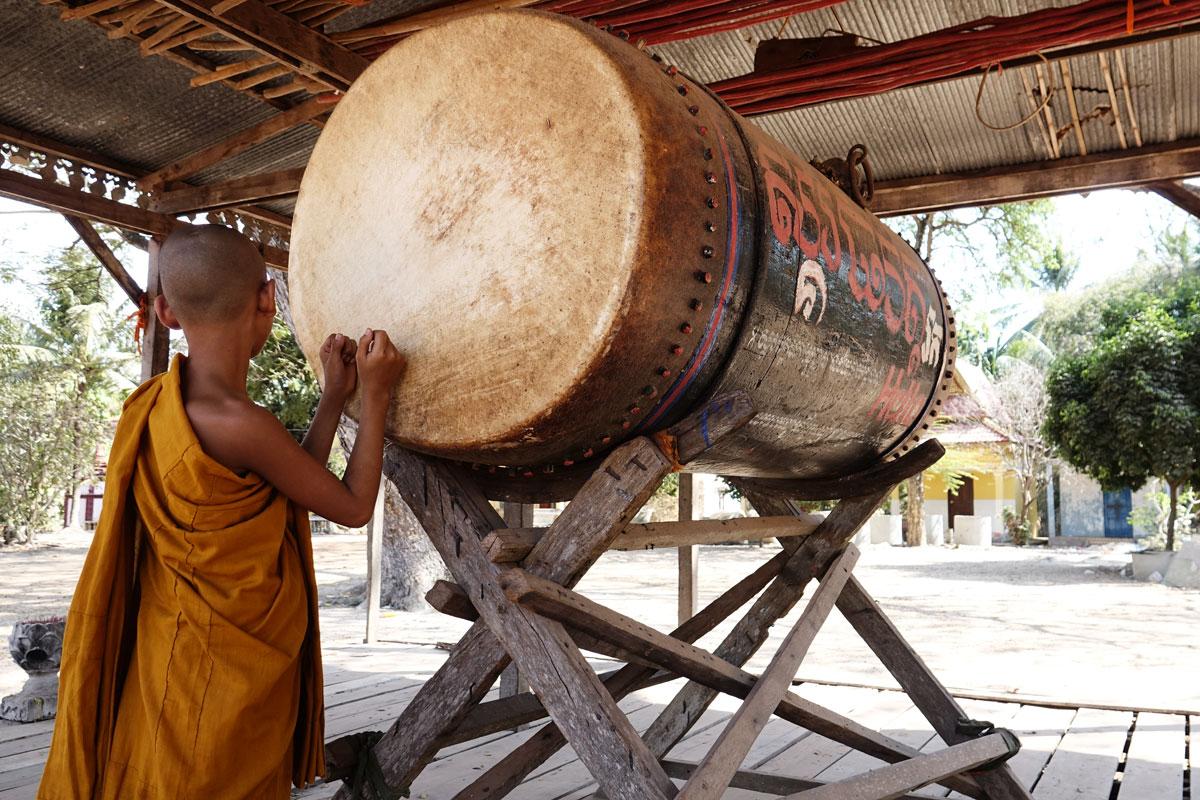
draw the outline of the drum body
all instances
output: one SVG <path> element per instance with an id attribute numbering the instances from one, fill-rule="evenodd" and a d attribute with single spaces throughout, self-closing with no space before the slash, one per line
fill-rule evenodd
<path id="1" fill-rule="evenodd" d="M 319 373 L 318 348 L 328 332 L 385 328 L 409 358 L 409 373 L 397 389 L 388 422 L 389 437 L 415 450 L 549 485 L 548 475 L 587 471 L 604 452 L 631 436 L 664 428 L 719 393 L 744 388 L 755 404 L 756 417 L 688 468 L 731 475 L 833 477 L 857 471 L 913 445 L 935 413 L 952 367 L 953 323 L 937 280 L 907 244 L 807 164 L 674 69 L 608 34 L 567 18 L 530 10 L 469 16 L 411 36 L 376 61 L 340 101 L 315 148 L 303 181 L 294 221 L 289 279 L 298 341 Z"/>

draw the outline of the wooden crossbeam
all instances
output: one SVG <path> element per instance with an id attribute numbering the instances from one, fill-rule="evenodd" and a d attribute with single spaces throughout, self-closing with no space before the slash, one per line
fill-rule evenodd
<path id="1" fill-rule="evenodd" d="M 313 77 L 334 89 L 345 91 L 369 63 L 366 59 L 335 42 L 325 35 L 257 0 L 245 0 L 223 11 L 217 8 L 223 0 L 156 0 L 162 4 L 232 39 L 242 42 L 258 51 Z"/>
<path id="2" fill-rule="evenodd" d="M 62 213 L 75 215 L 99 222 L 146 234 L 166 234 L 182 223 L 168 216 L 92 194 L 78 191 L 58 183 L 28 176 L 9 170 L 0 170 L 0 195 L 46 207 Z"/>
<path id="3" fill-rule="evenodd" d="M 97 195 L 77 191 L 67 186 L 18 173 L 11 170 L 0 170 L 0 195 L 47 208 L 66 214 L 150 235 L 165 235 L 179 226 L 189 224 L 166 215 L 111 200 Z M 259 248 L 267 265 L 285 271 L 288 265 L 288 252 L 279 248 L 259 244 Z"/>
<path id="4" fill-rule="evenodd" d="M 857 548 L 850 544 L 823 575 L 819 587 L 765 670 L 734 714 L 679 795 L 682 800 L 719 800 L 775 709 L 785 698 L 798 668 L 827 618 L 851 573 L 859 555 Z"/>
<path id="5" fill-rule="evenodd" d="M 871 206 L 872 212 L 883 217 L 1026 200 L 1108 188 L 1129 188 L 1200 176 L 1200 140 L 1191 139 L 1165 144 L 1011 166 L 877 182 Z"/>
<path id="6" fill-rule="evenodd" d="M 1200 189 L 1188 185 L 1180 181 L 1170 181 L 1160 183 L 1150 184 L 1149 190 L 1168 200 L 1194 217 L 1200 218 Z"/>
<path id="7" fill-rule="evenodd" d="M 135 306 L 139 305 L 144 293 L 89 221 L 71 214 L 63 214 L 65 219 L 105 269 L 114 279 Z"/>
<path id="8" fill-rule="evenodd" d="M 228 208 L 295 195 L 299 190 L 305 168 L 297 168 L 252 175 L 214 184 L 190 187 L 164 192 L 152 198 L 151 207 L 160 213 L 173 214 L 193 213 Z"/>
<path id="9" fill-rule="evenodd" d="M 634 524 L 627 525 L 613 541 L 610 549 L 619 551 L 672 548 L 685 545 L 712 544 L 741 541 L 760 541 L 769 539 L 807 536 L 824 520 L 817 514 L 803 514 L 799 516 L 751 517 L 720 520 L 703 520 Z M 483 544 L 491 560 L 496 563 L 515 563 L 521 561 L 545 533 L 546 528 L 510 528 L 495 531 L 486 537 Z"/>
<path id="10" fill-rule="evenodd" d="M 860 800 L 865 797 L 874 800 L 890 800 L 904 796 L 908 792 L 966 771 L 986 766 L 1011 756 L 1016 752 L 1015 739 L 1011 734 L 998 732 L 932 753 L 921 755 L 909 761 L 886 766 L 852 778 L 788 795 L 779 800 Z"/>
<path id="11" fill-rule="evenodd" d="M 828 785 L 823 782 L 801 779 L 770 772 L 751 770 L 738 770 L 729 784 L 730 788 L 744 789 L 763 794 L 779 796 L 788 795 Z M 669 776 L 673 778 L 686 780 L 692 775 L 698 763 L 680 760 L 665 759 L 660 762 Z M 896 800 L 929 800 L 928 796 L 911 794 L 902 794 Z"/>
<path id="12" fill-rule="evenodd" d="M 137 184 L 143 188 L 152 188 L 173 181 L 181 180 L 221 161 L 330 111 L 333 107 L 331 99 L 322 96 L 310 99 L 259 123 L 236 133 L 221 141 L 195 152 L 142 177 Z"/>

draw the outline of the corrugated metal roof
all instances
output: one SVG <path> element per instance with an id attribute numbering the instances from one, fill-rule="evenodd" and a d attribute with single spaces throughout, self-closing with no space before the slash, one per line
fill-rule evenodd
<path id="1" fill-rule="evenodd" d="M 977 119 L 975 99 L 981 76 L 965 78 L 756 117 L 754 122 L 800 155 L 822 159 L 843 154 L 857 141 L 868 145 L 877 180 L 886 180 L 1038 161 L 1048 157 L 1038 121 L 1006 131 L 991 130 Z M 1123 50 L 1137 118 L 1144 145 L 1200 137 L 1200 37 L 1192 36 L 1131 46 Z M 832 30 L 842 30 L 889 43 L 987 16 L 1020 14 L 1051 6 L 1073 5 L 1070 0 L 1048 3 L 1031 0 L 936 0 L 850 0 L 844 3 L 792 18 L 785 27 L 784 37 L 815 37 Z M 652 49 L 699 81 L 711 82 L 752 72 L 756 43 L 779 34 L 782 26 L 778 22 L 659 46 Z M 1100 106 L 1111 106 L 1097 53 L 1068 59 L 1078 112 L 1089 154 L 1121 148 L 1111 113 L 1089 116 Z M 1022 71 L 1035 87 L 1037 80 L 1033 66 L 990 73 L 980 105 L 980 116 L 996 127 L 1023 119 L 1034 108 L 1021 80 Z M 1079 155 L 1061 75 L 1055 63 L 1052 67 L 1055 91 L 1049 105 L 1058 129 L 1068 128 L 1059 141 L 1061 157 Z M 1134 146 L 1129 118 L 1123 117 L 1129 146 Z M 1126 114 L 1115 65 L 1119 109 Z"/>
<path id="2" fill-rule="evenodd" d="M 143 58 L 129 40 L 110 40 L 90 22 L 61 23 L 57 9 L 31 0 L 0 0 L 0 17 L 7 23 L 0 31 L 0 122 L 107 155 L 150 171 L 275 114 L 269 106 L 218 84 L 191 90 L 191 71 L 160 57 Z M 1034 123 L 1008 131 L 991 131 L 977 120 L 975 104 L 978 76 L 762 116 L 754 121 L 805 158 L 841 155 L 856 141 L 869 145 L 877 179 L 883 180 L 1035 161 L 1046 158 L 1044 135 Z M 1145 145 L 1200 136 L 1200 97 L 1194 82 L 1200 73 L 1200 35 L 1128 47 L 1124 50 L 1136 115 Z M 852 0 L 793 18 L 786 24 L 785 37 L 810 37 L 836 28 L 881 41 L 896 41 L 989 15 L 1011 15 L 1047 7 L 1048 3 L 1031 0 Z M 774 23 L 657 46 L 654 50 L 698 80 L 709 82 L 751 72 L 756 43 L 780 33 L 781 23 Z M 304 164 L 318 133 L 310 126 L 303 126 L 253 148 L 192 178 L 201 183 Z M 1120 148 L 1111 112 L 1090 117 L 1097 107 L 1111 105 L 1096 54 L 1069 59 L 1089 153 Z M 993 124 L 1008 124 L 1029 114 L 1032 102 L 1022 85 L 1021 72 L 1036 84 L 1032 66 L 990 75 L 981 106 L 982 116 Z M 378 0 L 337 20 L 340 29 L 433 4 L 421 0 Z M 1050 106 L 1058 128 L 1070 126 L 1070 112 L 1055 69 L 1056 91 Z M 1069 128 L 1059 142 L 1065 157 L 1079 152 Z M 1070 5 L 1074 0 L 1057 0 L 1053 5 Z M 287 210 L 286 202 L 271 207 Z"/>

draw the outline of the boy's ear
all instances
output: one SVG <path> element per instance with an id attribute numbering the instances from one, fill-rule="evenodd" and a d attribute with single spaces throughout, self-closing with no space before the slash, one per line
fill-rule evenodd
<path id="1" fill-rule="evenodd" d="M 258 295 L 258 305 L 257 307 L 259 312 L 269 314 L 273 317 L 276 312 L 276 285 L 274 279 L 269 278 L 261 285 Z"/>
<path id="2" fill-rule="evenodd" d="M 181 330 L 181 325 L 177 317 L 174 312 L 170 307 L 164 295 L 160 294 L 155 296 L 154 305 L 154 311 L 160 322 L 170 329 Z"/>

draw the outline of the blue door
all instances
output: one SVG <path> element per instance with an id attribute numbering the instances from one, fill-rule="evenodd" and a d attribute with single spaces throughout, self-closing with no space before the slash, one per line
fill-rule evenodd
<path id="1" fill-rule="evenodd" d="M 1103 503 L 1104 537 L 1110 537 L 1133 538 L 1133 528 L 1128 519 L 1132 508 L 1132 491 L 1128 488 L 1110 492 L 1103 492 Z"/>

